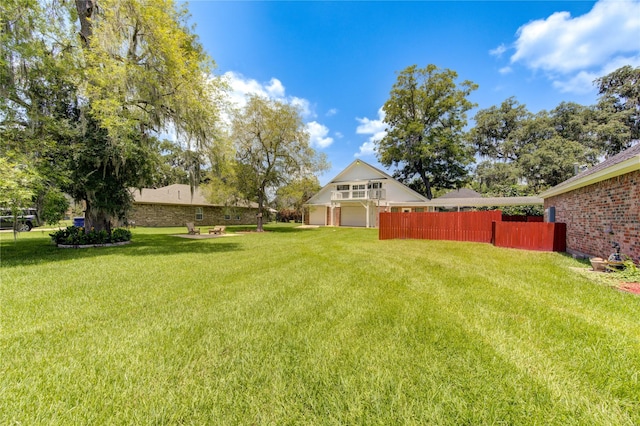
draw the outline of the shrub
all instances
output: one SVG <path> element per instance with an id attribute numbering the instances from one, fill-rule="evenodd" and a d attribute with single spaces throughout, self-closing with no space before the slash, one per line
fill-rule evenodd
<path id="1" fill-rule="evenodd" d="M 111 235 L 109 235 L 106 230 L 96 231 L 92 229 L 87 233 L 83 227 L 70 226 L 65 229 L 62 229 L 50 234 L 52 240 L 55 244 L 68 245 L 79 245 L 102 244 L 129 241 L 131 240 L 131 233 L 128 229 L 118 228 L 113 230 Z"/>
<path id="2" fill-rule="evenodd" d="M 131 231 L 127 229 L 123 228 L 118 228 L 112 231 L 112 233 L 111 238 L 112 242 L 119 242 L 130 241 L 132 237 Z"/>
<path id="3" fill-rule="evenodd" d="M 640 267 L 636 266 L 632 259 L 627 257 L 623 264 L 623 269 L 620 271 L 614 272 L 616 277 L 617 278 L 626 282 L 640 282 Z"/>

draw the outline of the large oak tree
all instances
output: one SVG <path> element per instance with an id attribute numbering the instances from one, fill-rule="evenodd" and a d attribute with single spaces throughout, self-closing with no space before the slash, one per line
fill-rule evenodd
<path id="1" fill-rule="evenodd" d="M 377 152 L 380 162 L 387 167 L 396 166 L 394 176 L 431 199 L 433 186 L 440 188 L 452 188 L 462 186 L 467 179 L 468 173 L 467 167 L 473 160 L 473 151 L 465 142 L 463 129 L 467 122 L 466 112 L 474 106 L 467 98 L 477 85 L 467 80 L 456 84 L 457 73 L 448 69 L 439 69 L 433 64 L 421 69 L 414 65 L 400 72 L 388 98 L 383 107 L 387 132 L 383 139 L 377 142 Z"/>
<path id="2" fill-rule="evenodd" d="M 93 150 L 97 155 L 94 161 L 96 169 L 113 174 L 113 182 L 120 190 L 125 182 L 117 178 L 122 172 L 143 169 L 140 159 L 153 146 L 153 136 L 171 128 L 189 149 L 210 149 L 214 138 L 218 110 L 216 101 L 221 83 L 210 74 L 214 65 L 186 24 L 187 10 L 170 0 L 76 0 L 85 63 L 82 93 L 88 101 L 88 113 L 105 132 L 104 141 L 109 147 Z M 88 188 L 86 192 L 76 191 L 76 195 L 84 199 L 87 204 L 86 217 L 91 225 L 101 228 L 107 226 L 114 212 L 112 208 L 96 196 L 96 192 Z M 118 191 L 119 195 L 113 199 L 120 205 L 126 204 L 127 198 L 123 191 Z"/>

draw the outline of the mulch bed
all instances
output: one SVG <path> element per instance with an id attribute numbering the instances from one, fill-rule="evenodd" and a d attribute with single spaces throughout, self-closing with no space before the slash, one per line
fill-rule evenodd
<path id="1" fill-rule="evenodd" d="M 624 283 L 624 282 L 620 284 L 619 289 L 622 291 L 630 292 L 631 293 L 640 295 L 640 283 Z"/>

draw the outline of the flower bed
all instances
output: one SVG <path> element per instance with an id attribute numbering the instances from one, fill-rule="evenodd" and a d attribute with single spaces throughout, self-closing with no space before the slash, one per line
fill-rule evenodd
<path id="1" fill-rule="evenodd" d="M 131 233 L 128 229 L 120 228 L 116 228 L 109 234 L 106 230 L 96 231 L 92 229 L 87 232 L 83 227 L 70 226 L 50 234 L 52 241 L 59 247 L 66 248 L 75 247 L 79 248 L 108 246 L 113 245 L 119 245 L 130 242 L 131 238 Z"/>

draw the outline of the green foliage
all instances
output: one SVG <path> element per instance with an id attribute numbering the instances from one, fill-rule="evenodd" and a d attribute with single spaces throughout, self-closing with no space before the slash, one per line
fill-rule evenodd
<path id="1" fill-rule="evenodd" d="M 111 238 L 111 242 L 121 242 L 130 241 L 132 237 L 131 231 L 125 228 L 117 228 L 112 231 Z"/>
<path id="2" fill-rule="evenodd" d="M 156 135 L 171 127 L 187 145 L 185 162 L 190 184 L 197 184 L 204 157 L 203 151 L 216 149 L 215 129 L 217 122 L 219 93 L 224 84 L 210 74 L 214 63 L 205 53 L 188 26 L 186 8 L 161 0 L 101 0 L 97 2 L 19 1 L 3 1 L 0 62 L 0 137 L 4 141 L 0 149 L 2 156 L 28 164 L 42 179 L 31 196 L 42 211 L 46 191 L 51 188 L 63 189 L 85 204 L 87 225 L 110 231 L 111 222 L 125 215 L 130 204 L 129 187 L 145 186 L 166 178 L 156 171 L 161 160 Z"/>
<path id="3" fill-rule="evenodd" d="M 108 244 L 112 243 L 130 241 L 132 236 L 131 232 L 124 228 L 118 228 L 113 230 L 110 236 L 105 229 L 99 230 L 92 229 L 87 230 L 83 227 L 70 226 L 65 229 L 58 230 L 50 234 L 52 240 L 55 244 L 66 245 L 79 245 Z"/>
<path id="4" fill-rule="evenodd" d="M 43 201 L 42 211 L 40 215 L 42 221 L 51 225 L 59 223 L 60 221 L 64 219 L 65 213 L 68 209 L 70 205 L 69 201 L 62 192 L 56 188 L 52 188 L 44 194 Z"/>
<path id="5" fill-rule="evenodd" d="M 237 150 L 236 155 L 235 174 L 237 189 L 249 200 L 257 202 L 260 214 L 264 212 L 264 207 L 268 200 L 268 192 L 274 192 L 294 180 L 303 179 L 328 168 L 325 155 L 314 150 L 309 143 L 309 136 L 305 129 L 300 113 L 295 107 L 283 102 L 265 99 L 258 96 L 251 96 L 243 110 L 238 112 L 233 120 L 232 137 Z M 258 216 L 258 231 L 262 230 L 261 216 Z"/>
<path id="6" fill-rule="evenodd" d="M 413 65 L 400 72 L 391 90 L 390 97 L 383 106 L 385 114 L 384 121 L 388 127 L 385 137 L 377 143 L 377 154 L 381 163 L 387 167 L 396 166 L 394 177 L 409 185 L 431 199 L 433 186 L 437 188 L 450 188 L 461 187 L 466 183 L 468 175 L 467 166 L 473 162 L 473 152 L 463 139 L 463 129 L 467 122 L 466 112 L 474 106 L 467 98 L 478 86 L 468 80 L 456 85 L 457 73 L 448 69 L 442 70 L 433 65 L 420 69 Z"/>
<path id="7" fill-rule="evenodd" d="M 475 117 L 477 125 L 468 133 L 468 140 L 475 146 L 478 153 L 486 159 L 476 168 L 476 179 L 485 192 L 495 191 L 505 184 L 515 184 L 526 182 L 530 189 L 534 193 L 563 182 L 575 174 L 575 165 L 591 165 L 597 162 L 599 152 L 592 136 L 591 125 L 592 110 L 574 103 L 562 103 L 551 112 L 543 111 L 537 114 L 532 114 L 514 98 L 508 98 L 500 106 L 478 111 Z"/>
<path id="8" fill-rule="evenodd" d="M 15 212 L 31 206 L 33 197 L 35 196 L 36 188 L 40 178 L 37 172 L 27 164 L 20 164 L 11 162 L 6 158 L 0 156 L 0 207 L 8 208 Z"/>
<path id="9" fill-rule="evenodd" d="M 276 194 L 275 205 L 278 209 L 292 209 L 300 214 L 302 209 L 303 204 L 307 201 L 321 189 L 317 176 L 312 176 L 294 180 L 277 190 Z"/>
<path id="10" fill-rule="evenodd" d="M 629 147 L 634 140 L 640 139 L 640 68 L 626 65 L 605 76 L 596 79 L 600 96 L 597 106 L 593 129 L 599 142 L 603 147 L 607 155 L 613 155 Z"/>
<path id="11" fill-rule="evenodd" d="M 640 282 L 640 268 L 634 263 L 632 259 L 627 258 L 627 259 L 623 261 L 623 268 L 620 270 L 616 270 L 613 274 L 616 278 L 622 281 L 627 282 Z"/>
<path id="12" fill-rule="evenodd" d="M 525 122 L 531 118 L 532 114 L 527 110 L 525 105 L 520 104 L 513 96 L 504 101 L 499 107 L 495 106 L 478 111 L 474 117 L 475 125 L 470 131 L 467 137 L 480 156 L 491 159 L 505 161 L 517 161 L 523 140 L 515 136 L 522 128 Z"/>

